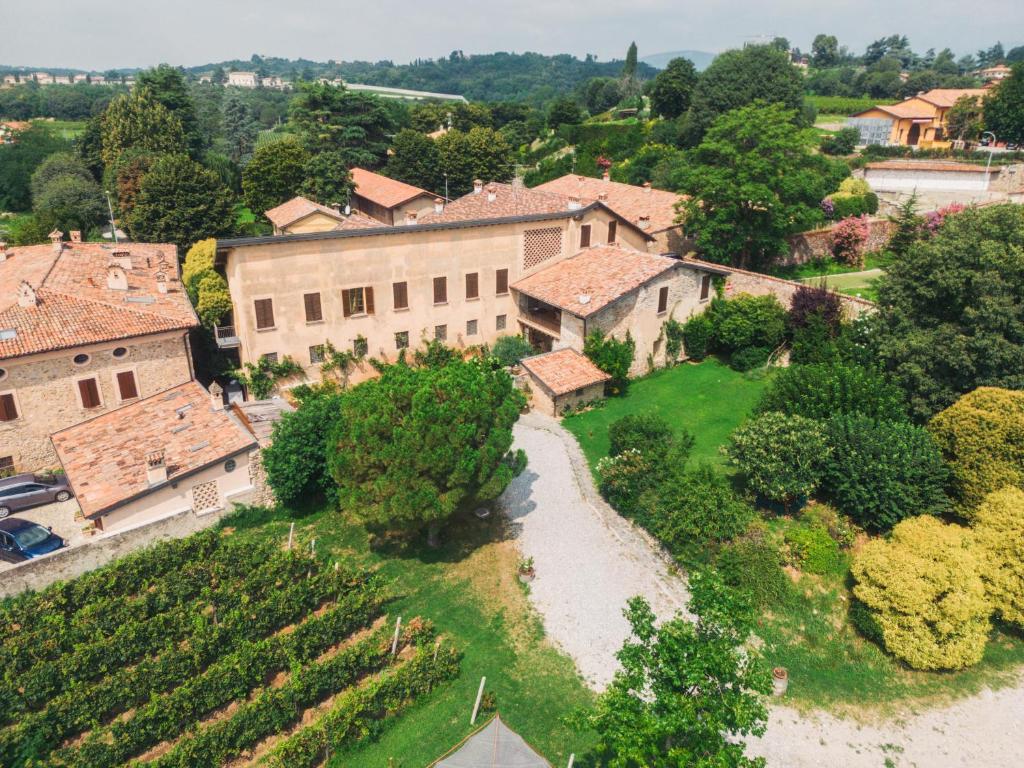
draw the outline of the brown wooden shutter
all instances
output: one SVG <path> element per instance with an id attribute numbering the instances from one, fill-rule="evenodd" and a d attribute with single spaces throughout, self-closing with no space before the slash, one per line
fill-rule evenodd
<path id="1" fill-rule="evenodd" d="M 580 249 L 585 248 L 590 246 L 591 240 L 591 225 L 585 224 L 580 227 Z"/>
<path id="2" fill-rule="evenodd" d="M 660 287 L 658 301 L 658 307 L 657 311 L 659 314 L 665 312 L 667 308 L 669 290 L 668 286 Z"/>
<path id="3" fill-rule="evenodd" d="M 274 319 L 272 298 L 255 300 L 254 303 L 256 318 L 256 327 L 259 329 L 269 328 L 274 326 Z"/>
<path id="4" fill-rule="evenodd" d="M 478 273 L 468 273 L 466 276 L 466 299 L 475 299 L 479 297 L 479 288 Z"/>
<path id="5" fill-rule="evenodd" d="M 343 312 L 343 316 L 347 318 L 351 315 L 351 304 L 350 289 L 342 289 Z"/>
<path id="6" fill-rule="evenodd" d="M 11 421 L 18 418 L 17 408 L 13 394 L 7 394 L 0 395 L 0 421 Z"/>
<path id="7" fill-rule="evenodd" d="M 89 409 L 99 407 L 101 403 L 97 383 L 95 378 L 79 380 L 78 385 L 79 391 L 83 407 Z"/>
<path id="8" fill-rule="evenodd" d="M 401 282 L 393 283 L 394 309 L 408 309 L 408 293 L 407 282 Z"/>
<path id="9" fill-rule="evenodd" d="M 447 286 L 446 277 L 435 277 L 433 280 L 433 302 L 436 304 L 440 304 L 447 303 Z"/>
<path id="10" fill-rule="evenodd" d="M 320 293 L 310 293 L 304 295 L 305 313 L 307 323 L 323 320 L 321 298 Z"/>
<path id="11" fill-rule="evenodd" d="M 137 398 L 139 394 L 135 377 L 134 372 L 130 371 L 116 373 L 116 378 L 120 395 L 120 399 L 125 400 Z"/>
<path id="12" fill-rule="evenodd" d="M 509 289 L 508 284 L 508 269 L 498 269 L 496 272 L 496 294 L 507 294 Z"/>
<path id="13" fill-rule="evenodd" d="M 374 292 L 372 287 L 364 287 L 364 301 L 366 314 L 373 315 L 375 307 L 374 304 Z"/>
<path id="14" fill-rule="evenodd" d="M 608 229 L 607 244 L 613 244 L 616 242 L 617 232 L 617 220 L 611 220 L 608 224 Z"/>
<path id="15" fill-rule="evenodd" d="M 703 300 L 707 299 L 709 295 L 711 282 L 711 275 L 703 275 L 701 279 L 700 299 Z"/>

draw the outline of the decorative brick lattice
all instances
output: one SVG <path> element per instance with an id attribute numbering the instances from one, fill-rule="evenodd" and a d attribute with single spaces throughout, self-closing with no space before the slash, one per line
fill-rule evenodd
<path id="1" fill-rule="evenodd" d="M 552 258 L 560 255 L 562 251 L 562 229 L 557 227 L 528 230 L 524 233 L 524 269 L 530 269 Z"/>
<path id="2" fill-rule="evenodd" d="M 218 485 L 216 480 L 195 485 L 192 490 L 193 500 L 193 508 L 196 513 L 200 513 L 221 508 L 221 502 Z"/>

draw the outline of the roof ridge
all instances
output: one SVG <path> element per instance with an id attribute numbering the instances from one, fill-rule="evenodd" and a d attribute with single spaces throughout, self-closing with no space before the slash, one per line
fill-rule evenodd
<path id="1" fill-rule="evenodd" d="M 132 314 L 136 314 L 147 318 L 151 318 L 155 317 L 159 318 L 172 319 L 171 316 L 163 313 L 152 312 L 136 307 L 129 307 L 122 303 L 120 304 L 100 299 L 72 294 L 62 290 L 48 287 L 44 285 L 40 287 L 40 290 L 52 295 L 92 305 L 98 305 Z"/>

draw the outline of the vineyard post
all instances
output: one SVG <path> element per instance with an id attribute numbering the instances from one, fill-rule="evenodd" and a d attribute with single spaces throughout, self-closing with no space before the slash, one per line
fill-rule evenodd
<path id="1" fill-rule="evenodd" d="M 393 640 L 391 651 L 391 655 L 394 656 L 397 652 L 399 638 L 400 632 L 401 620 L 401 616 L 397 617 L 396 625 Z"/>
<path id="2" fill-rule="evenodd" d="M 442 638 L 438 637 L 435 643 L 435 647 L 433 655 L 433 661 L 436 662 Z"/>
<path id="3" fill-rule="evenodd" d="M 567 768 L 573 768 L 575 755 L 571 752 Z"/>
<path id="4" fill-rule="evenodd" d="M 292 547 L 293 541 L 295 523 L 292 521 L 290 527 L 287 548 L 290 551 Z"/>
<path id="5" fill-rule="evenodd" d="M 471 725 L 475 724 L 485 685 L 486 678 L 484 675 L 481 680 L 478 692 L 471 716 Z"/>

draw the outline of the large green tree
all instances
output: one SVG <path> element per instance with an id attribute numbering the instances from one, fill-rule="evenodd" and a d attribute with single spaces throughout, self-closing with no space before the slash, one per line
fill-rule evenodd
<path id="1" fill-rule="evenodd" d="M 106 205 L 98 184 L 88 175 L 67 173 L 50 179 L 33 194 L 33 212 L 40 225 L 48 230 L 57 229 L 62 231 L 79 230 L 87 232 L 101 221 L 106 212 Z"/>
<path id="2" fill-rule="evenodd" d="M 69 148 L 68 142 L 60 138 L 47 127 L 37 124 L 18 134 L 18 139 L 14 144 L 0 145 L 0 210 L 25 211 L 30 209 L 32 202 L 30 183 L 32 175 L 48 156 L 65 151 Z"/>
<path id="3" fill-rule="evenodd" d="M 814 136 L 795 125 L 796 114 L 779 104 L 756 103 L 719 116 L 699 146 L 689 153 L 688 163 L 680 172 L 681 191 L 690 196 L 683 205 L 683 216 L 688 231 L 696 237 L 697 247 L 705 257 L 716 262 L 763 267 L 787 249 L 786 236 L 812 228 L 823 220 L 819 202 L 837 187 L 848 168 L 812 151 Z"/>
<path id="4" fill-rule="evenodd" d="M 374 169 L 384 164 L 389 143 L 389 136 L 394 128 L 392 117 L 380 98 L 369 94 L 350 91 L 341 86 L 317 84 L 300 84 L 299 91 L 289 106 L 289 118 L 307 150 L 313 154 L 326 151 L 341 152 L 348 167 L 359 166 Z"/>
<path id="5" fill-rule="evenodd" d="M 129 94 L 122 94 L 112 101 L 103 115 L 101 126 L 102 156 L 105 165 L 111 166 L 121 153 L 129 149 L 144 149 L 154 153 L 181 153 L 187 149 L 186 139 L 180 120 L 162 104 L 145 88 L 137 88 Z"/>
<path id="6" fill-rule="evenodd" d="M 769 45 L 759 45 L 725 52 L 717 56 L 700 77 L 692 97 L 692 105 L 686 119 L 686 137 L 691 144 L 696 144 L 719 116 L 759 100 L 774 104 L 778 103 L 798 113 L 803 104 L 804 84 L 801 74 L 791 63 L 789 54 Z"/>
<path id="7" fill-rule="evenodd" d="M 835 66 L 839 60 L 839 46 L 837 37 L 833 35 L 819 34 L 813 39 L 811 53 L 811 62 L 814 67 L 819 68 L 825 68 Z"/>
<path id="8" fill-rule="evenodd" d="M 233 89 L 225 96 L 222 108 L 222 131 L 228 146 L 228 156 L 236 163 L 243 164 L 247 163 L 253 153 L 260 126 L 249 104 L 237 93 L 237 89 Z"/>
<path id="9" fill-rule="evenodd" d="M 1024 207 L 1009 204 L 968 210 L 947 217 L 935 236 L 912 245 L 904 256 L 892 263 L 879 285 L 879 315 L 876 341 L 879 359 L 908 396 L 912 414 L 921 422 L 956 401 L 959 396 L 980 386 L 1024 389 Z"/>
<path id="10" fill-rule="evenodd" d="M 243 202 L 258 215 L 294 197 L 299 191 L 306 177 L 306 169 L 311 156 L 300 143 L 293 139 L 285 139 L 265 144 L 257 148 L 242 175 Z"/>
<path id="11" fill-rule="evenodd" d="M 514 155 L 503 135 L 489 128 L 477 127 L 466 133 L 453 130 L 435 140 L 438 151 L 439 167 L 442 181 L 447 176 L 449 196 L 453 198 L 469 192 L 475 178 L 487 181 L 508 181 L 514 174 Z"/>
<path id="12" fill-rule="evenodd" d="M 126 221 L 133 239 L 145 242 L 162 242 L 175 243 L 181 251 L 198 240 L 230 234 L 235 227 L 234 200 L 229 190 L 224 187 L 216 173 L 198 164 L 185 155 L 165 155 L 154 163 L 142 179 L 133 209 Z"/>
<path id="13" fill-rule="evenodd" d="M 455 359 L 444 365 L 415 367 L 400 363 L 384 367 L 380 377 L 357 386 L 342 398 L 338 419 L 328 441 L 328 465 L 336 482 L 342 506 L 374 529 L 415 531 L 427 528 L 429 542 L 436 543 L 441 526 L 458 511 L 497 498 L 525 462 L 525 456 L 511 454 L 512 428 L 525 401 L 504 370 L 494 370 L 483 361 Z"/>
<path id="14" fill-rule="evenodd" d="M 1024 142 L 1024 61 L 1019 61 L 1013 65 L 1011 76 L 1000 82 L 985 100 L 984 111 L 985 128 L 994 132 L 1000 141 Z"/>
<path id="15" fill-rule="evenodd" d="M 349 200 L 355 186 L 353 179 L 347 168 L 343 153 L 336 152 L 322 152 L 315 155 L 308 161 L 304 170 L 304 179 L 300 189 L 302 195 L 323 205 L 336 206 L 344 206 Z"/>
<path id="16" fill-rule="evenodd" d="M 633 633 L 617 655 L 622 666 L 606 691 L 598 697 L 593 708 L 576 716 L 580 726 L 598 733 L 596 752 L 600 765 L 617 768 L 761 768 L 765 759 L 746 757 L 743 737 L 763 735 L 768 713 L 764 698 L 772 688 L 769 674 L 759 653 L 746 643 L 755 621 L 749 604 L 710 575 L 698 572 L 692 575 L 690 609 L 697 621 L 676 617 L 656 625 L 656 616 L 642 596 L 631 599 L 625 614 Z"/>
<path id="17" fill-rule="evenodd" d="M 56 179 L 63 176 L 72 176 L 90 182 L 94 181 L 90 172 L 81 159 L 71 152 L 57 152 L 47 157 L 32 174 L 30 182 L 30 188 L 33 201 L 41 196 L 48 185 Z"/>
<path id="18" fill-rule="evenodd" d="M 391 177 L 412 185 L 434 192 L 443 191 L 444 186 L 440 171 L 440 160 L 438 148 L 434 140 L 420 131 L 406 128 L 397 134 L 392 145 L 392 151 L 386 167 L 386 173 Z"/>
<path id="19" fill-rule="evenodd" d="M 204 142 L 192 96 L 181 70 L 166 64 L 161 64 L 156 67 L 138 73 L 135 87 L 147 89 L 154 99 L 168 110 L 181 124 L 190 152 L 195 156 L 202 150 Z"/>
<path id="20" fill-rule="evenodd" d="M 675 58 L 668 62 L 664 70 L 658 74 L 654 80 L 649 93 L 652 110 L 666 119 L 674 119 L 686 112 L 690 105 L 693 90 L 698 80 L 698 75 L 692 62 L 684 58 Z"/>

